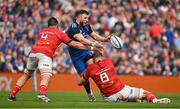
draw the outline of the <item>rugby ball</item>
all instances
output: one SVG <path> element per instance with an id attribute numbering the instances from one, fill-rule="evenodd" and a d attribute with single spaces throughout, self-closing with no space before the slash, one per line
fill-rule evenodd
<path id="1" fill-rule="evenodd" d="M 113 46 L 113 47 L 118 48 L 122 48 L 124 44 L 123 40 L 116 35 L 112 35 L 110 39 L 111 43 Z"/>

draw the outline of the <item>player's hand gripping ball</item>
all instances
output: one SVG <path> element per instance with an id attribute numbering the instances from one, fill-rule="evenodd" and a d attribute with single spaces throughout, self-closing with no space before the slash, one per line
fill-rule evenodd
<path id="1" fill-rule="evenodd" d="M 113 46 L 113 47 L 118 48 L 122 48 L 124 44 L 123 40 L 119 37 L 116 35 L 112 35 L 110 39 L 110 41 Z"/>

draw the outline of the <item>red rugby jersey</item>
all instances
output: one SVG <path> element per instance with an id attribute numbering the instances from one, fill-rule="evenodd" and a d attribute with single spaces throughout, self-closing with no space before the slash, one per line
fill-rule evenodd
<path id="1" fill-rule="evenodd" d="M 97 63 L 92 64 L 88 65 L 86 73 L 84 75 L 84 79 L 86 79 L 86 80 L 90 78 L 91 77 L 94 81 L 100 90 L 103 95 L 107 97 L 112 95 L 118 92 L 122 89 L 124 88 L 124 84 L 119 80 L 116 74 L 116 72 L 113 64 L 111 59 L 107 58 L 100 61 Z"/>
<path id="2" fill-rule="evenodd" d="M 54 53 L 56 49 L 62 42 L 66 44 L 72 40 L 64 33 L 60 31 L 56 28 L 45 28 L 41 30 L 38 35 L 38 39 L 36 43 L 33 47 L 31 51 L 29 52 L 32 53 L 42 53 L 48 56 L 48 57 L 53 58 Z"/>

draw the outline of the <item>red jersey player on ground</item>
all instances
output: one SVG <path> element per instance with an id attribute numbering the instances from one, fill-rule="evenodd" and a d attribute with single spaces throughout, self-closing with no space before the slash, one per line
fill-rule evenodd
<path id="1" fill-rule="evenodd" d="M 26 71 L 25 72 L 18 80 L 8 99 L 10 101 L 15 101 L 16 99 L 16 95 L 25 84 L 29 78 L 31 78 L 32 73 L 38 68 L 41 74 L 40 90 L 40 94 L 37 97 L 45 102 L 49 102 L 50 100 L 46 95 L 46 90 L 48 86 L 48 84 L 52 75 L 52 61 L 53 55 L 56 49 L 62 42 L 70 46 L 72 46 L 81 49 L 94 50 L 101 51 L 103 48 L 99 45 L 98 44 L 99 48 L 87 46 L 85 46 L 82 44 L 78 42 L 73 41 L 64 33 L 59 31 L 59 27 L 58 26 L 59 24 L 56 18 L 52 17 L 48 20 L 48 28 L 46 28 L 42 29 L 38 35 L 38 39 L 36 44 L 34 46 L 30 52 L 27 63 Z"/>
<path id="2" fill-rule="evenodd" d="M 86 81 L 91 77 L 96 84 L 103 95 L 105 100 L 110 102 L 127 101 L 135 102 L 146 101 L 154 103 L 170 103 L 170 99 L 166 98 L 157 99 L 155 95 L 152 93 L 141 88 L 139 88 L 131 87 L 122 83 L 118 78 L 113 64 L 111 59 L 109 58 L 102 58 L 99 53 L 95 52 L 94 55 L 94 63 L 88 63 L 87 71 L 86 72 L 81 79 L 80 78 L 78 82 L 80 86 L 81 85 L 86 84 Z"/>

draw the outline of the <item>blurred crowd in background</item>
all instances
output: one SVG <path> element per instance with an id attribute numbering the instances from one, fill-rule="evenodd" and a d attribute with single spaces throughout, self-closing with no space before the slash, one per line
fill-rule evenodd
<path id="1" fill-rule="evenodd" d="M 47 21 L 50 16 L 55 16 L 61 21 L 60 25 L 62 30 L 66 29 L 72 22 L 75 11 L 82 9 L 87 9 L 90 13 L 89 22 L 94 30 L 96 32 L 103 36 L 106 36 L 113 33 L 118 34 L 125 42 L 123 49 L 114 49 L 110 43 L 104 43 L 107 50 L 105 54 L 112 58 L 118 74 L 150 75 L 176 76 L 180 76 L 180 4 L 180 0 L 0 0 L 0 73 L 5 72 L 17 73 L 22 72 L 25 68 L 28 54 L 36 40 L 38 32 L 42 28 L 47 27 Z M 68 49 L 67 46 L 62 44 L 56 51 L 53 61 L 53 73 L 75 73 L 75 71 L 68 53 Z"/>

